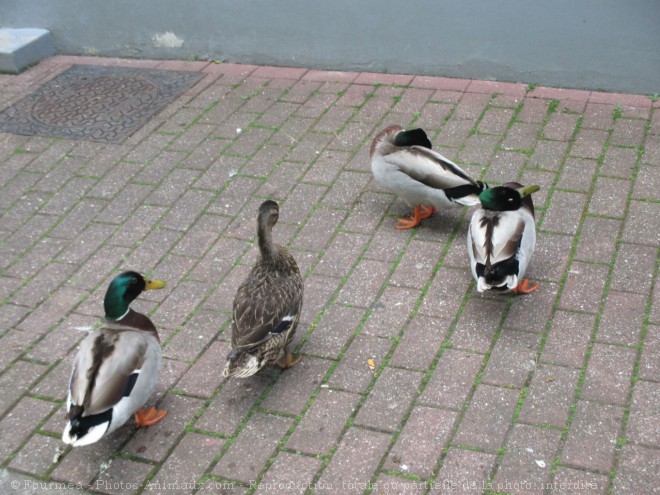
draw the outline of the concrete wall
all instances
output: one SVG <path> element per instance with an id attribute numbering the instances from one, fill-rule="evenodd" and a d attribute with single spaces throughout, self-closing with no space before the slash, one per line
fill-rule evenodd
<path id="1" fill-rule="evenodd" d="M 51 30 L 58 53 L 164 59 L 211 58 L 245 63 L 330 69 L 419 74 L 532 83 L 555 86 L 650 94 L 660 92 L 660 0 L 379 0 L 0 0 L 0 27 L 36 27 Z"/>

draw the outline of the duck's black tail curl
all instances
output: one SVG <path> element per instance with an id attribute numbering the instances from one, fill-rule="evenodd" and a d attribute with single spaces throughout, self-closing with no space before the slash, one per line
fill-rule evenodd
<path id="1" fill-rule="evenodd" d="M 88 434 L 89 430 L 94 427 L 106 423 L 110 424 L 112 417 L 112 408 L 109 409 L 101 413 L 88 416 L 83 416 L 83 408 L 80 406 L 72 406 L 69 416 L 70 427 L 69 434 L 71 438 L 81 438 Z"/>

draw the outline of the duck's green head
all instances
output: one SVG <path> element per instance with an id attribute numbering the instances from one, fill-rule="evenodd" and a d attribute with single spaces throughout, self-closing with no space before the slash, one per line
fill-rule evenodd
<path id="1" fill-rule="evenodd" d="M 481 204 L 485 209 L 497 211 L 513 211 L 519 209 L 523 203 L 523 199 L 541 188 L 537 185 L 528 186 L 524 187 L 519 184 L 514 185 L 517 187 L 512 187 L 514 184 L 506 184 L 508 185 L 484 189 L 479 196 Z"/>
<path id="2" fill-rule="evenodd" d="M 137 298 L 142 291 L 162 288 L 166 285 L 164 281 L 146 279 L 138 273 L 133 271 L 127 271 L 116 276 L 109 285 L 105 295 L 104 304 L 105 314 L 106 318 L 116 320 L 122 318 L 128 311 L 130 303 Z"/>
<path id="3" fill-rule="evenodd" d="M 408 130 L 402 130 L 397 133 L 394 140 L 394 144 L 398 146 L 421 146 L 432 150 L 432 145 L 425 131 L 420 128 L 416 129 Z"/>

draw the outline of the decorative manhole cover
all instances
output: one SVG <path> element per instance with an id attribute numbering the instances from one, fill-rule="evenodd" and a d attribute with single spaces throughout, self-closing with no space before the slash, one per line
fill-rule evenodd
<path id="1" fill-rule="evenodd" d="M 120 143 L 143 126 L 147 121 L 202 78 L 205 74 L 194 72 L 75 65 L 0 113 L 0 131 L 18 134 Z"/>

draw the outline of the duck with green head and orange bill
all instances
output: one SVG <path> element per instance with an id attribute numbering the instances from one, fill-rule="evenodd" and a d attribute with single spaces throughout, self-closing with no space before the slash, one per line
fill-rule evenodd
<path id="1" fill-rule="evenodd" d="M 157 329 L 147 316 L 133 310 L 128 306 L 145 290 L 159 289 L 166 285 L 163 281 L 146 279 L 137 272 L 129 271 L 117 275 L 110 283 L 104 299 L 105 319 L 101 327 L 90 333 L 81 343 L 75 359 L 70 379 L 67 401 L 67 422 L 62 437 L 63 442 L 76 446 L 83 446 L 96 442 L 121 426 L 133 415 L 138 426 L 149 426 L 161 420 L 167 413 L 154 407 L 141 409 L 150 397 L 158 381 L 162 358 L 162 352 Z"/>
<path id="2" fill-rule="evenodd" d="M 538 283 L 534 284 L 523 278 L 534 252 L 536 241 L 536 231 L 533 204 L 531 194 L 539 190 L 540 186 L 534 185 L 525 187 L 515 182 L 510 182 L 499 187 L 495 187 L 482 191 L 479 196 L 481 207 L 473 213 L 467 235 L 467 245 L 472 274 L 477 282 L 478 292 L 495 291 L 521 293 L 530 293 L 538 288 Z"/>
<path id="3" fill-rule="evenodd" d="M 385 188 L 401 197 L 413 210 L 412 217 L 399 219 L 396 229 L 407 229 L 416 227 L 425 219 L 430 217 L 439 208 L 479 205 L 479 194 L 487 185 L 475 180 L 449 159 L 431 149 L 432 145 L 423 129 L 406 130 L 398 125 L 392 125 L 379 132 L 373 140 L 370 151 L 372 173 L 377 181 Z"/>

